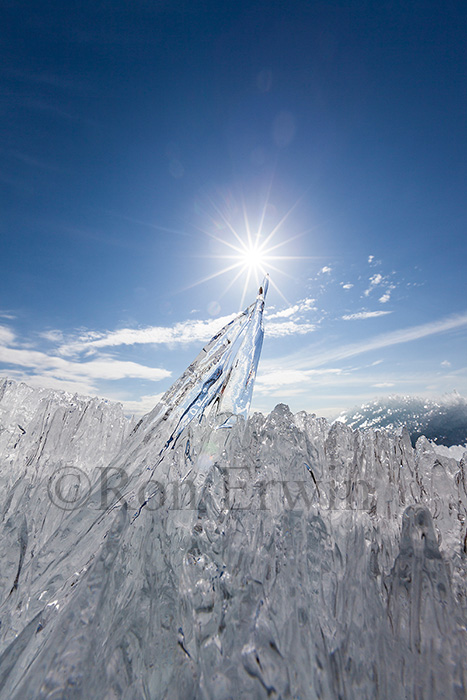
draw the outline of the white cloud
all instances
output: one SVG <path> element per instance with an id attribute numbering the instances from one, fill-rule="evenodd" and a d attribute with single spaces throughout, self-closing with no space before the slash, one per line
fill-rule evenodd
<path id="1" fill-rule="evenodd" d="M 324 266 L 320 271 L 320 274 L 324 274 L 329 273 L 332 271 L 332 268 L 328 266 Z"/>
<path id="2" fill-rule="evenodd" d="M 374 257 L 373 255 L 369 255 L 368 259 L 368 263 L 370 263 L 370 264 L 374 261 Z"/>
<path id="3" fill-rule="evenodd" d="M 379 383 L 376 383 L 372 385 L 373 387 L 378 388 L 385 388 L 394 387 L 395 385 L 394 383 L 388 382 L 383 382 Z"/>
<path id="4" fill-rule="evenodd" d="M 364 295 L 367 296 L 372 292 L 375 287 L 381 284 L 384 280 L 383 276 L 379 273 L 378 273 L 374 275 L 369 279 L 370 286 L 364 291 Z"/>
<path id="5" fill-rule="evenodd" d="M 344 320 L 358 320 L 372 318 L 381 316 L 393 313 L 390 311 L 377 310 L 379 311 L 374 311 L 360 312 L 352 314 L 345 315 L 341 317 Z"/>
<path id="6" fill-rule="evenodd" d="M 396 331 L 378 336 L 360 344 L 350 345 L 341 349 L 337 354 L 342 358 L 353 356 L 370 350 L 377 349 L 420 339 L 429 336 L 450 331 L 463 326 L 467 326 L 467 313 L 461 315 L 453 316 L 409 328 Z"/>
<path id="7" fill-rule="evenodd" d="M 296 306 L 289 307 L 285 309 L 275 313 L 265 316 L 266 319 L 270 320 L 278 318 L 287 318 L 297 313 L 298 309 L 298 305 L 294 305 Z"/>
<path id="8" fill-rule="evenodd" d="M 286 321 L 281 323 L 275 322 L 271 322 L 265 321 L 265 331 L 268 337 L 278 338 L 293 335 L 304 335 L 316 330 L 316 325 L 309 323 L 297 323 L 294 321 Z"/>
<path id="9" fill-rule="evenodd" d="M 58 343 L 63 341 L 63 335 L 62 331 L 58 330 L 48 330 L 50 331 L 45 331 L 40 333 L 39 335 L 44 339 L 50 342 Z"/>
<path id="10" fill-rule="evenodd" d="M 70 355 L 82 352 L 93 351 L 98 348 L 140 344 L 164 344 L 168 345 L 181 344 L 189 344 L 195 342 L 203 342 L 209 340 L 222 327 L 235 318 L 236 314 L 215 319 L 203 320 L 189 320 L 178 323 L 171 327 L 159 326 L 152 326 L 138 329 L 124 328 L 118 330 L 103 333 L 93 332 L 88 332 L 79 336 L 76 340 L 72 340 L 62 345 L 57 351 L 63 355 Z"/>
<path id="11" fill-rule="evenodd" d="M 369 278 L 369 286 L 364 292 L 364 296 L 367 297 L 376 289 L 378 288 L 378 290 L 381 295 L 379 298 L 380 303 L 387 303 L 390 299 L 392 290 L 396 289 L 396 284 L 390 284 L 387 275 L 385 278 L 381 273 L 376 273 Z M 395 275 L 394 271 L 392 274 Z"/>
<path id="12" fill-rule="evenodd" d="M 9 370 L 7 376 L 18 381 L 22 381 L 33 387 L 53 389 L 70 393 L 77 393 L 84 396 L 93 395 L 97 394 L 102 396 L 102 392 L 96 390 L 95 384 L 85 381 L 77 381 L 70 379 L 60 379 L 44 374 L 34 374 L 32 375 L 27 372 L 19 370 Z M 160 400 L 164 393 L 145 395 L 135 400 L 126 400 L 113 396 L 111 391 L 111 395 L 107 397 L 110 401 L 122 403 L 126 415 L 143 416 L 154 408 Z"/>
<path id="13" fill-rule="evenodd" d="M 162 397 L 164 393 L 158 393 L 160 394 L 144 395 L 136 400 L 122 400 L 120 401 L 123 405 L 126 414 L 133 414 L 136 416 L 140 416 L 144 415 L 150 411 L 155 407 Z"/>
<path id="14" fill-rule="evenodd" d="M 5 364 L 28 368 L 36 374 L 40 374 L 44 377 L 62 382 L 85 384 L 88 392 L 93 390 L 95 380 L 116 380 L 126 378 L 138 378 L 156 381 L 172 376 L 170 371 L 164 369 L 145 366 L 134 362 L 117 360 L 111 357 L 105 356 L 91 361 L 77 362 L 66 360 L 60 357 L 51 356 L 39 351 L 1 347 L 0 352 L 0 362 Z"/>
<path id="15" fill-rule="evenodd" d="M 37 373 L 31 374 L 30 371 L 10 369 L 2 371 L 2 376 L 6 376 L 17 381 L 22 381 L 33 387 L 53 389 L 67 392 L 72 394 L 77 393 L 85 396 L 98 394 L 96 386 L 91 382 L 85 380 L 79 381 L 72 379 L 59 379 L 46 374 Z"/>
<path id="16" fill-rule="evenodd" d="M 177 344 L 201 344 L 213 337 L 221 328 L 238 315 L 234 314 L 222 318 L 205 320 L 187 320 L 170 327 L 156 326 L 139 329 L 125 328 L 110 332 L 84 331 L 71 338 L 64 339 L 63 333 L 58 328 L 37 334 L 39 338 L 58 346 L 54 351 L 44 352 L 31 345 L 19 344 L 13 330 L 6 326 L 0 326 L 0 363 L 7 367 L 5 373 L 30 382 L 57 389 L 88 394 L 99 393 L 99 382 L 131 378 L 158 381 L 171 377 L 171 371 L 158 367 L 151 367 L 105 354 L 104 349 L 139 344 L 164 344 L 170 346 Z M 276 320 L 265 319 L 268 336 L 275 338 L 307 334 L 315 330 L 316 325 L 299 320 L 296 315 L 313 309 L 314 299 L 306 298 L 273 316 Z M 145 412 L 154 400 L 153 394 L 133 402 L 125 402 L 125 410 L 136 413 Z M 8 347 L 15 340 L 17 347 Z"/>
<path id="17" fill-rule="evenodd" d="M 384 293 L 379 299 L 380 303 L 386 303 L 390 300 L 391 294 L 394 289 L 397 287 L 393 284 L 389 284 L 391 285 L 388 285 Z"/>
<path id="18" fill-rule="evenodd" d="M 260 372 L 256 380 L 256 391 L 259 393 L 265 393 L 269 394 L 281 387 L 297 387 L 297 385 L 306 385 L 311 378 L 317 378 L 326 375 L 341 375 L 342 369 L 334 369 L 318 370 L 314 369 L 304 370 L 298 370 L 279 368 L 275 368 L 265 372 Z M 305 386 L 294 389 L 297 391 L 305 390 Z M 287 389 L 289 395 L 292 390 Z"/>
<path id="19" fill-rule="evenodd" d="M 292 316 L 312 310 L 316 310 L 316 307 L 314 305 L 316 300 L 312 298 L 306 298 L 299 301 L 294 305 L 275 313 L 265 315 L 266 320 L 270 320 L 280 318 L 289 318 Z"/>
<path id="20" fill-rule="evenodd" d="M 334 350 L 328 350 L 320 354 L 316 352 L 314 348 L 306 348 L 286 357 L 281 359 L 281 364 L 290 368 L 306 369 L 323 365 L 329 362 L 345 359 L 359 355 L 363 353 L 387 347 L 417 340 L 434 335 L 444 333 L 467 326 L 467 313 L 451 316 L 431 322 L 375 336 L 361 342 L 347 345 Z"/>
<path id="21" fill-rule="evenodd" d="M 350 283 L 345 284 L 341 283 L 343 288 L 343 289 L 347 290 L 353 288 L 354 286 L 354 284 Z"/>
<path id="22" fill-rule="evenodd" d="M 451 367 L 451 362 L 445 360 L 441 362 L 441 366 L 446 368 Z"/>
<path id="23" fill-rule="evenodd" d="M 134 345 L 139 344 L 148 344 L 173 346 L 178 344 L 185 345 L 196 343 L 204 343 L 214 336 L 221 328 L 235 318 L 238 314 L 232 314 L 228 316 L 206 320 L 194 319 L 180 322 L 171 327 L 165 326 L 152 326 L 138 329 L 124 328 L 115 331 L 99 332 L 89 331 L 65 342 L 57 349 L 57 354 L 65 356 L 71 356 L 83 353 L 91 354 L 102 348 Z M 295 334 L 300 335 L 315 331 L 316 325 L 308 323 L 297 323 L 298 319 L 279 323 L 272 323 L 273 319 L 289 319 L 294 316 L 314 309 L 314 299 L 306 298 L 288 308 L 265 317 L 268 335 L 272 337 L 282 337 Z M 47 339 L 52 340 L 57 331 L 47 332 Z"/>
<path id="24" fill-rule="evenodd" d="M 14 320 L 17 318 L 16 315 L 15 315 L 9 311 L 0 310 L 0 318 L 1 318 L 9 320 Z"/>
<path id="25" fill-rule="evenodd" d="M 9 327 L 0 325 L 0 344 L 4 345 L 8 345 L 15 341 L 15 334 Z"/>

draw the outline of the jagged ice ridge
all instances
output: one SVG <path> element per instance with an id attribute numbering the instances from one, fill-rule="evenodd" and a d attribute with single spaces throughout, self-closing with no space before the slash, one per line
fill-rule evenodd
<path id="1" fill-rule="evenodd" d="M 442 453 L 422 436 L 413 449 L 407 430 L 363 432 L 279 405 L 269 416 L 256 414 L 245 420 L 262 338 L 261 317 L 264 296 L 231 326 L 216 336 L 156 408 L 135 425 L 125 418 L 120 405 L 27 387 L 9 380 L 0 381 L 0 700 L 59 699 L 191 700 L 284 699 L 464 698 L 466 693 L 467 545 L 466 453 L 460 460 Z"/>

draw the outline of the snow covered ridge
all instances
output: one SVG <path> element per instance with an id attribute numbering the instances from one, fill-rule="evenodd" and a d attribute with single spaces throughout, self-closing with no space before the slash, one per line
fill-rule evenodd
<path id="1" fill-rule="evenodd" d="M 428 399 L 411 396 L 391 396 L 382 400 L 377 399 L 352 410 L 343 413 L 338 419 L 354 428 L 387 428 L 392 430 L 405 426 L 408 430 L 414 445 L 421 434 L 439 444 L 448 447 L 462 445 L 467 445 L 467 400 L 454 391 L 436 399 Z"/>
<path id="2" fill-rule="evenodd" d="M 131 426 L 118 405 L 72 397 L 3 380 L 0 384 L 0 700 L 120 698 L 130 700 L 272 699 L 464 698 L 466 693 L 467 549 L 467 454 L 458 459 L 439 452 L 423 437 L 413 449 L 408 432 L 360 431 L 279 406 L 268 417 L 257 413 L 246 421 L 232 416 L 228 429 L 214 429 L 208 418 L 185 425 L 174 446 L 160 454 L 166 423 L 157 410 Z M 60 482 L 64 467 L 75 468 L 74 476 Z"/>

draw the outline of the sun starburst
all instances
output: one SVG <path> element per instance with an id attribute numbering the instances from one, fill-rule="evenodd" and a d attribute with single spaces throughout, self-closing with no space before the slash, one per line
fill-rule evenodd
<path id="1" fill-rule="evenodd" d="M 226 266 L 191 285 L 193 287 L 228 273 L 233 273 L 233 277 L 222 290 L 219 299 L 240 280 L 244 280 L 239 308 L 243 307 L 250 283 L 254 281 L 258 287 L 261 279 L 272 272 L 291 278 L 280 265 L 281 262 L 293 260 L 303 260 L 305 256 L 287 255 L 283 253 L 291 242 L 303 235 L 303 233 L 281 240 L 276 240 L 300 200 L 295 203 L 269 231 L 265 232 L 267 211 L 269 206 L 269 192 L 260 214 L 257 225 L 253 226 L 244 201 L 241 207 L 235 208 L 235 213 L 241 212 L 241 217 L 235 216 L 227 209 L 211 198 L 208 199 L 210 212 L 210 225 L 196 227 L 217 243 L 219 252 L 208 256 L 220 261 L 226 261 Z M 271 279 L 270 284 L 287 304 L 288 301 L 276 283 Z"/>

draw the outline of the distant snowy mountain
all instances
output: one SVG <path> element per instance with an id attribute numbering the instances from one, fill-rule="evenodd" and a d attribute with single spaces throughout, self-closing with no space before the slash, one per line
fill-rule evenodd
<path id="1" fill-rule="evenodd" d="M 450 446 L 467 444 L 467 401 L 457 393 L 453 392 L 438 399 L 433 400 L 407 396 L 395 396 L 384 399 L 378 399 L 343 413 L 337 419 L 353 428 L 366 429 L 386 428 L 393 431 L 406 426 L 414 446 L 419 437 L 423 435 L 440 445 Z"/>
<path id="2" fill-rule="evenodd" d="M 467 455 L 457 458 L 439 452 L 423 437 L 413 450 L 407 431 L 360 431 L 279 406 L 269 416 L 235 417 L 214 426 L 206 418 L 189 423 L 166 450 L 169 418 L 159 407 L 132 426 L 118 405 L 30 387 L 4 379 L 0 391 L 0 700 L 248 700 L 440 698 L 454 700 L 466 696 L 467 602 Z"/>

